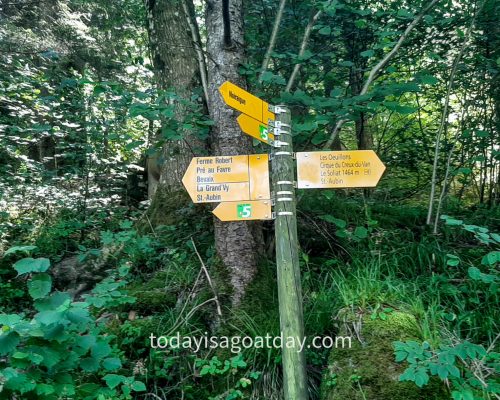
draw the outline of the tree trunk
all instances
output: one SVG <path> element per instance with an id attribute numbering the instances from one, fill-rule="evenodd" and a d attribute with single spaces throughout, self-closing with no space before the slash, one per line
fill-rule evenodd
<path id="1" fill-rule="evenodd" d="M 242 0 L 233 0 L 229 2 L 225 15 L 229 17 L 229 24 L 224 24 L 223 9 L 224 0 L 207 0 L 206 23 L 208 38 L 207 46 L 208 58 L 208 88 L 210 117 L 215 121 L 212 132 L 212 141 L 213 153 L 217 155 L 235 155 L 248 154 L 252 152 L 251 141 L 249 137 L 241 133 L 236 120 L 238 113 L 229 108 L 224 102 L 218 90 L 220 85 L 227 80 L 245 88 L 244 80 L 238 74 L 239 65 L 244 63 L 242 4 Z M 248 286 L 255 276 L 257 271 L 257 266 L 260 256 L 263 252 L 263 238 L 261 224 L 253 222 L 221 222 L 215 218 L 215 237 L 217 251 L 229 273 L 233 291 L 231 299 L 234 306 L 238 305 L 243 297 Z"/>
<path id="2" fill-rule="evenodd" d="M 361 112 L 358 119 L 355 122 L 356 137 L 359 150 L 371 150 L 373 147 L 373 138 L 372 134 L 369 129 L 368 125 L 368 121 L 366 113 Z M 363 86 L 364 68 L 366 67 L 366 63 L 362 62 L 359 66 L 356 66 L 351 69 L 350 80 L 351 92 L 353 96 L 357 96 L 361 93 Z"/>
<path id="3" fill-rule="evenodd" d="M 200 72 L 195 45 L 192 40 L 190 25 L 194 18 L 192 0 L 145 0 L 147 15 L 147 24 L 152 60 L 154 65 L 157 84 L 160 89 L 172 90 L 183 100 L 190 100 L 194 90 L 201 88 Z M 159 186 L 163 190 L 171 191 L 182 188 L 181 179 L 191 159 L 199 149 L 204 147 L 202 142 L 189 131 L 180 128 L 183 140 L 169 140 L 161 150 L 147 159 L 148 181 L 148 194 L 151 199 Z M 176 100 L 176 106 L 175 118 L 181 128 L 185 118 L 189 112 L 189 107 Z"/>

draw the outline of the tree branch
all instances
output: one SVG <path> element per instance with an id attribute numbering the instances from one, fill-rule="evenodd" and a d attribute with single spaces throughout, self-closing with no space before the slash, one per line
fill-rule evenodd
<path id="1" fill-rule="evenodd" d="M 304 35 L 299 52 L 298 56 L 299 60 L 304 55 L 309 39 L 312 29 L 317 19 L 321 16 L 323 11 L 319 10 L 313 15 L 311 17 L 305 30 Z M 294 68 L 285 89 L 286 92 L 289 92 L 293 86 L 302 64 L 303 63 L 299 62 L 294 66 Z"/>
<path id="2" fill-rule="evenodd" d="M 261 82 L 262 78 L 268 67 L 271 55 L 274 49 L 277 39 L 277 35 L 283 14 L 284 8 L 287 0 L 281 0 L 279 6 L 277 14 L 275 20 L 270 40 L 269 45 L 266 52 L 262 63 L 261 70 L 259 77 L 259 82 Z"/>
<path id="3" fill-rule="evenodd" d="M 207 70 L 205 58 L 203 52 L 201 40 L 199 33 L 198 27 L 193 20 L 189 7 L 185 0 L 182 0 L 182 5 L 185 15 L 191 34 L 193 43 L 197 56 L 199 66 L 201 81 L 207 106 L 208 107 L 209 100 L 208 91 L 208 87 Z"/>
<path id="4" fill-rule="evenodd" d="M 467 46 L 476 18 L 482 7 L 482 4 L 481 6 L 472 19 L 459 52 L 455 58 L 453 63 L 448 82 L 444 107 L 442 112 L 440 125 L 436 137 L 434 156 L 432 177 L 431 180 L 431 190 L 429 200 L 428 212 L 426 222 L 427 225 L 431 225 L 434 204 L 434 200 L 437 182 L 437 172 L 442 133 L 448 121 L 448 111 L 450 98 L 454 85 L 454 80 L 458 66 Z M 433 229 L 437 231 L 437 221 Z M 449 172 L 449 164 L 446 172 L 447 176 Z"/>
<path id="5" fill-rule="evenodd" d="M 366 81 L 359 95 L 361 96 L 367 93 L 370 86 L 377 77 L 381 71 L 389 62 L 401 47 L 411 32 L 424 16 L 439 0 L 432 0 L 415 18 L 408 26 L 390 52 L 389 52 L 372 68 Z M 324 148 L 326 149 L 330 148 L 343 124 L 349 120 L 345 119 L 340 119 L 336 124 L 327 142 L 325 143 Z"/>

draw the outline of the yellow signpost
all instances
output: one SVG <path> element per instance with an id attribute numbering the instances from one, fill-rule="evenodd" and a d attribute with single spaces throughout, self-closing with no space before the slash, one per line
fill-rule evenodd
<path id="1" fill-rule="evenodd" d="M 213 211 L 214 215 L 220 220 L 225 222 L 230 221 L 259 220 L 268 220 L 272 219 L 271 199 L 266 200 L 250 201 L 252 200 L 233 202 L 221 202 Z"/>
<path id="2" fill-rule="evenodd" d="M 241 114 L 237 119 L 237 121 L 242 131 L 247 134 L 262 142 L 269 144 L 273 144 L 275 138 L 273 133 L 269 132 L 269 126 L 245 114 Z"/>
<path id="3" fill-rule="evenodd" d="M 317 188 L 351 188 L 372 187 L 376 186 L 382 175 L 385 169 L 384 165 L 372 150 L 356 150 L 354 151 L 334 151 L 302 152 L 296 153 L 297 165 L 297 187 L 302 189 Z"/>
<path id="4" fill-rule="evenodd" d="M 218 202 L 270 199 L 268 154 L 258 154 L 256 155 L 219 156 L 213 157 L 196 157 L 192 159 L 182 180 L 185 187 L 194 203 Z"/>
<path id="5" fill-rule="evenodd" d="M 331 188 L 372 187 L 376 186 L 386 168 L 372 150 L 344 151 L 293 152 L 290 109 L 283 105 L 274 107 L 226 80 L 218 89 L 227 105 L 243 113 L 237 119 L 242 132 L 272 146 L 273 196 L 272 201 L 269 184 L 268 154 L 206 157 L 193 158 L 182 180 L 194 203 L 215 202 L 221 203 L 212 211 L 221 221 L 235 221 L 275 219 L 275 238 L 279 308 L 281 329 L 285 337 L 304 338 L 302 299 L 296 218 L 296 210 L 294 164 L 294 153 L 297 161 L 297 187 L 302 189 L 313 188 Z M 283 375 L 283 390 L 285 400 L 307 400 L 308 393 L 305 354 L 296 348 L 284 347 L 282 351 Z M 274 131 L 267 130 L 270 125 L 275 127 Z M 275 203 L 274 213 L 271 207 Z"/>
<path id="6" fill-rule="evenodd" d="M 226 81 L 220 86 L 219 90 L 223 98 L 227 105 L 257 120 L 268 124 L 270 120 L 275 121 L 275 115 L 269 109 L 269 104 L 266 102 L 228 81 Z"/>

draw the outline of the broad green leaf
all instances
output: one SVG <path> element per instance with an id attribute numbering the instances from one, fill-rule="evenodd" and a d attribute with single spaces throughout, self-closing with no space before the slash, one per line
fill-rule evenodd
<path id="1" fill-rule="evenodd" d="M 396 362 L 400 362 L 404 361 L 407 357 L 408 353 L 405 351 L 398 351 L 394 354 L 396 355 L 395 361 L 396 359 Z"/>
<path id="2" fill-rule="evenodd" d="M 51 368 L 56 365 L 61 361 L 61 354 L 59 348 L 57 350 L 47 346 L 31 346 L 30 349 L 31 353 L 37 354 L 43 358 L 43 362 L 42 360 L 40 364 L 48 368 Z"/>
<path id="3" fill-rule="evenodd" d="M 363 239 L 368 237 L 368 231 L 365 227 L 359 226 L 355 228 L 354 235 L 360 239 Z"/>
<path id="4" fill-rule="evenodd" d="M 0 326 L 4 325 L 10 327 L 11 327 L 23 319 L 19 315 L 15 314 L 0 314 Z"/>
<path id="5" fill-rule="evenodd" d="M 459 265 L 460 261 L 460 260 L 457 256 L 450 254 L 448 254 L 446 255 L 447 259 L 446 264 L 449 266 L 455 266 Z"/>
<path id="6" fill-rule="evenodd" d="M 126 380 L 126 377 L 121 375 L 112 374 L 108 374 L 103 378 L 110 389 L 113 389 Z"/>
<path id="7" fill-rule="evenodd" d="M 17 271 L 20 276 L 27 273 L 38 272 L 46 272 L 50 266 L 50 260 L 46 258 L 39 258 L 35 259 L 31 258 L 25 258 L 16 262 L 13 267 Z"/>
<path id="8" fill-rule="evenodd" d="M 35 308 L 39 311 L 43 311 L 54 310 L 66 303 L 70 303 L 70 297 L 68 293 L 64 292 L 54 292 L 47 297 L 35 301 Z"/>
<path id="9" fill-rule="evenodd" d="M 104 358 L 103 364 L 104 368 L 109 371 L 113 371 L 118 369 L 121 368 L 122 364 L 119 358 L 106 358 L 105 360 Z"/>
<path id="10" fill-rule="evenodd" d="M 131 386 L 132 390 L 137 392 L 142 391 L 146 391 L 146 387 L 144 383 L 140 381 L 134 381 Z"/>
<path id="11" fill-rule="evenodd" d="M 476 267 L 471 267 L 468 269 L 468 273 L 471 278 L 475 280 L 480 280 L 481 278 L 481 271 Z"/>
<path id="12" fill-rule="evenodd" d="M 94 357 L 87 357 L 80 360 L 80 366 L 84 371 L 89 372 L 94 372 L 98 370 L 99 368 L 99 360 Z"/>
<path id="13" fill-rule="evenodd" d="M 415 384 L 419 387 L 422 387 L 428 383 L 429 379 L 429 377 L 425 369 L 426 368 L 417 368 L 414 379 Z"/>
<path id="14" fill-rule="evenodd" d="M 73 307 L 68 311 L 66 316 L 68 320 L 75 324 L 80 324 L 85 323 L 90 321 L 89 312 L 88 310 L 84 308 L 79 308 Z"/>
<path id="15" fill-rule="evenodd" d="M 101 359 L 107 356 L 111 353 L 111 348 L 108 343 L 104 342 L 100 341 L 102 342 L 98 342 L 92 347 L 91 352 L 92 356 L 98 359 Z"/>
<path id="16" fill-rule="evenodd" d="M 55 389 L 53 385 L 43 383 L 39 383 L 36 387 L 36 391 L 37 395 L 49 395 L 54 393 L 55 391 Z"/>
<path id="17" fill-rule="evenodd" d="M 39 299 L 43 298 L 49 294 L 51 290 L 52 284 L 52 280 L 50 276 L 46 273 L 42 273 L 34 276 L 28 283 L 28 288 L 30 296 L 34 299 Z"/>
<path id="18" fill-rule="evenodd" d="M 15 246 L 10 248 L 4 253 L 4 257 L 5 256 L 19 252 L 24 252 L 28 253 L 29 252 L 37 249 L 37 246 Z"/>
<path id="19" fill-rule="evenodd" d="M 500 251 L 491 251 L 483 257 L 482 262 L 483 265 L 492 266 L 493 266 L 500 262 Z"/>
<path id="20" fill-rule="evenodd" d="M 11 378 L 6 382 L 5 387 L 12 390 L 18 391 L 22 394 L 27 393 L 31 391 L 36 388 L 36 383 L 32 377 L 25 373 L 21 373 Z"/>
<path id="21" fill-rule="evenodd" d="M 0 334 L 0 356 L 6 355 L 15 349 L 18 344 L 19 344 L 20 340 L 19 335 L 15 332 L 9 332 L 5 333 L 5 332 Z"/>
<path id="22" fill-rule="evenodd" d="M 35 319 L 44 325 L 49 325 L 61 322 L 64 318 L 64 312 L 60 311 L 50 310 L 46 310 L 48 311 L 42 311 L 35 315 Z"/>
<path id="23" fill-rule="evenodd" d="M 91 347 L 95 345 L 96 341 L 96 336 L 90 335 L 85 335 L 80 337 L 76 344 L 77 346 L 86 351 L 90 349 Z"/>
<path id="24" fill-rule="evenodd" d="M 463 390 L 461 394 L 463 400 L 474 400 L 475 398 L 473 392 L 469 390 Z"/>

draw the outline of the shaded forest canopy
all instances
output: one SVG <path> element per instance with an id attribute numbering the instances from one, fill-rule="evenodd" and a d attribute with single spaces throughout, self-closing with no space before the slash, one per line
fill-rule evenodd
<path id="1" fill-rule="evenodd" d="M 180 181 L 192 157 L 269 153 L 271 147 L 242 133 L 236 121 L 239 113 L 226 106 L 217 88 L 228 79 L 271 104 L 283 104 L 291 109 L 294 151 L 374 150 L 387 169 L 376 189 L 296 190 L 300 264 L 306 337 L 352 336 L 353 349 L 306 348 L 305 353 L 310 399 L 443 399 L 466 400 L 500 398 L 499 364 L 500 169 L 500 4 L 497 0 L 351 1 L 133 0 L 0 0 L 0 399 L 283 399 L 281 350 L 276 348 L 222 349 L 154 349 L 149 335 L 254 337 L 280 334 L 273 221 L 222 222 L 213 217 L 211 204 L 193 204 Z"/>

